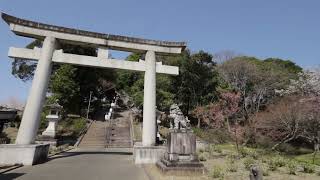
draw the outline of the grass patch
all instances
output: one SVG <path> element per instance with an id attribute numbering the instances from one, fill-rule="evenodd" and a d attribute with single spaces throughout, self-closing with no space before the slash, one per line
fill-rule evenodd
<path id="1" fill-rule="evenodd" d="M 288 173 L 292 175 L 296 175 L 297 165 L 297 163 L 293 161 L 290 161 L 287 165 Z"/>
<path id="2" fill-rule="evenodd" d="M 263 176 L 269 176 L 270 175 L 269 168 L 268 166 L 263 164 L 261 167 L 262 168 L 262 172 Z"/>
<path id="3" fill-rule="evenodd" d="M 311 154 L 307 154 L 295 156 L 294 155 L 294 159 L 298 161 L 307 163 L 312 164 L 313 162 L 313 153 L 309 153 Z M 313 164 L 320 165 L 320 153 L 317 153 L 316 157 L 315 158 L 315 163 Z"/>
<path id="4" fill-rule="evenodd" d="M 227 170 L 230 172 L 237 172 L 239 167 L 238 168 L 238 164 L 237 163 L 233 161 L 229 161 L 227 165 Z"/>
<path id="5" fill-rule="evenodd" d="M 214 166 L 212 170 L 209 172 L 209 176 L 212 178 L 223 178 L 225 174 L 223 168 L 220 166 Z"/>
<path id="6" fill-rule="evenodd" d="M 303 169 L 303 172 L 306 173 L 314 173 L 315 171 L 315 166 L 314 165 L 305 163 L 305 164 L 302 165 Z"/>
<path id="7" fill-rule="evenodd" d="M 254 159 L 252 157 L 248 157 L 244 159 L 243 163 L 246 169 L 249 170 L 252 166 L 253 165 L 256 163 Z"/>
<path id="8" fill-rule="evenodd" d="M 86 124 L 86 119 L 84 118 L 67 118 L 58 122 L 58 134 L 61 136 L 67 136 L 78 137 L 81 131 L 85 128 Z"/>
<path id="9" fill-rule="evenodd" d="M 231 142 L 232 139 L 231 138 L 229 134 L 226 130 L 216 129 L 207 129 L 195 128 L 194 126 L 193 131 L 196 136 L 205 141 L 209 143 L 218 144 L 226 143 L 227 142 Z"/>

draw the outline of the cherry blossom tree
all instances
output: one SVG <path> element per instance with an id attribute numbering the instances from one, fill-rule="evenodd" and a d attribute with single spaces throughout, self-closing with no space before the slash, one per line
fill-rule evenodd
<path id="1" fill-rule="evenodd" d="M 282 98 L 279 102 L 269 106 L 266 111 L 258 113 L 255 117 L 257 131 L 263 135 L 270 137 L 273 141 L 278 142 L 273 145 L 272 149 L 276 149 L 279 145 L 290 142 L 297 139 L 304 140 L 304 141 L 313 145 L 315 154 L 319 151 L 320 141 L 320 114 L 319 109 L 320 101 L 320 97 L 314 96 L 287 96 Z"/>
<path id="2" fill-rule="evenodd" d="M 320 68 L 314 68 L 316 69 L 306 70 L 298 75 L 298 79 L 294 80 L 295 79 L 292 79 L 288 88 L 286 89 L 277 90 L 276 92 L 281 95 L 300 94 L 305 95 L 309 95 L 320 96 Z"/>

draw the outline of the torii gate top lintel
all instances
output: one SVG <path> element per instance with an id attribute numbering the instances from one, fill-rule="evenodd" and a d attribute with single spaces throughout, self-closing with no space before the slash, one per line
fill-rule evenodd
<path id="1" fill-rule="evenodd" d="M 12 16 L 5 13 L 1 13 L 2 18 L 10 27 L 13 32 L 18 35 L 28 37 L 39 39 L 43 39 L 47 36 L 51 36 L 63 41 L 67 41 L 70 43 L 76 43 L 86 45 L 95 46 L 99 47 L 104 46 L 111 49 L 129 51 L 133 52 L 140 51 L 147 51 L 149 50 L 161 53 L 180 53 L 184 50 L 186 46 L 186 42 L 175 42 L 154 40 L 138 38 L 117 35 L 100 33 L 64 27 L 41 23 L 33 21 L 23 19 Z"/>

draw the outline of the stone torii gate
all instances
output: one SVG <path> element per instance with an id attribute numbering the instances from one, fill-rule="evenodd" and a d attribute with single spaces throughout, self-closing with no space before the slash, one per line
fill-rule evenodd
<path id="1" fill-rule="evenodd" d="M 156 62 L 156 54 L 178 54 L 187 47 L 185 42 L 173 42 L 152 40 L 92 32 L 46 24 L 22 19 L 2 13 L 3 20 L 9 25 L 11 30 L 17 35 L 37 39 L 43 40 L 43 47 L 31 49 L 10 47 L 8 56 L 14 58 L 38 60 L 38 64 L 34 76 L 32 84 L 15 144 L 5 147 L 0 145 L 0 153 L 3 152 L 13 157 L 13 153 L 27 153 L 26 149 L 22 151 L 12 150 L 18 147 L 28 148 L 30 146 L 34 147 L 35 138 L 38 130 L 41 112 L 44 101 L 51 72 L 52 63 L 65 63 L 92 67 L 121 69 L 145 72 L 144 79 L 144 95 L 143 118 L 143 124 L 142 147 L 150 147 L 155 145 L 156 133 L 156 73 L 179 75 L 179 67 L 164 65 L 160 62 Z M 146 53 L 145 59 L 138 62 L 133 62 L 122 60 L 108 59 L 108 49 L 124 51 Z M 97 57 L 64 53 L 63 49 L 59 49 L 59 43 L 72 44 L 97 48 Z M 17 163 L 22 162 L 27 165 L 29 161 L 23 161 L 22 159 L 13 160 Z M 0 163 L 3 163 L 3 158 L 0 154 Z M 7 150 L 9 146 L 11 150 L 11 154 Z M 38 160 L 33 158 L 32 162 L 36 161 Z M 37 156 L 34 152 L 33 157 Z"/>

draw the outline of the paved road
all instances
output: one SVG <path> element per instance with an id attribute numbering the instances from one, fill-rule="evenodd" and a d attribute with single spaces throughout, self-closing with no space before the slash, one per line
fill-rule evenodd
<path id="1" fill-rule="evenodd" d="M 100 180 L 128 180 L 126 179 L 135 180 L 146 180 L 148 179 L 143 169 L 133 164 L 132 156 L 127 150 L 121 149 L 104 150 L 94 149 L 78 149 L 61 154 L 61 155 L 52 157 L 48 162 L 33 166 L 25 166 L 9 172 L 0 175 L 1 180 L 11 179 L 26 180 Z"/>

